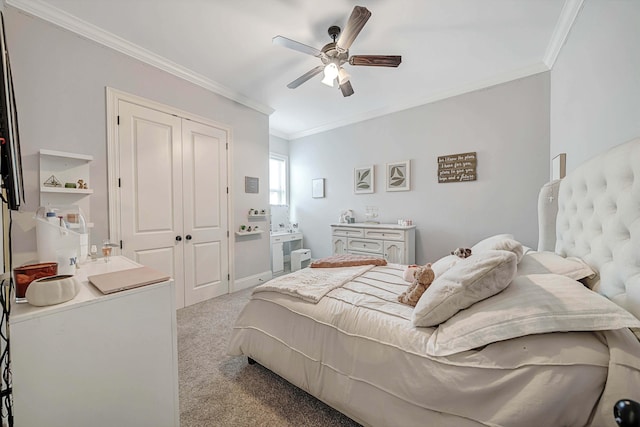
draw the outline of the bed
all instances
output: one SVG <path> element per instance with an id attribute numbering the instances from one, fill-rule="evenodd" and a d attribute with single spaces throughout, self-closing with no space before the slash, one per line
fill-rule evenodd
<path id="1" fill-rule="evenodd" d="M 402 277 L 407 266 L 392 264 L 326 268 L 307 268 L 255 287 L 251 299 L 236 320 L 229 347 L 229 354 L 249 357 L 363 425 L 384 426 L 616 426 L 612 410 L 619 399 L 640 400 L 640 343 L 638 337 L 640 310 L 640 139 L 617 146 L 585 163 L 562 180 L 549 183 L 541 189 L 539 199 L 540 236 L 537 250 L 526 248 L 511 234 L 489 236 L 472 247 L 472 255 L 464 260 L 451 255 L 432 263 L 436 278 L 414 307 L 398 302 L 398 296 L 411 284 Z"/>

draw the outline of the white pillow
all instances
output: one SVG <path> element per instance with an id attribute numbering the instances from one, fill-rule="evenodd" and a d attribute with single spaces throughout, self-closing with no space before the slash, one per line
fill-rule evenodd
<path id="1" fill-rule="evenodd" d="M 478 254 L 462 259 L 447 271 L 433 281 L 420 298 L 412 314 L 412 323 L 416 326 L 428 327 L 437 325 L 445 321 L 459 311 L 495 294 L 507 287 L 515 275 L 517 266 L 516 257 L 512 252 L 488 250 Z"/>
<path id="2" fill-rule="evenodd" d="M 514 239 L 512 235 L 496 235 L 480 242 L 472 247 L 472 254 L 478 252 L 483 252 L 487 250 L 505 250 L 513 252 L 517 257 L 517 263 L 521 262 L 524 252 L 524 248 L 521 243 Z"/>
<path id="3" fill-rule="evenodd" d="M 542 251 L 540 252 L 532 252 L 525 254 L 518 266 L 518 275 L 553 273 L 565 276 L 575 280 L 580 280 L 586 278 L 592 279 L 596 277 L 597 273 L 587 264 L 583 260 L 573 257 L 563 257 L 553 252 Z"/>
<path id="4" fill-rule="evenodd" d="M 428 340 L 427 353 L 433 356 L 445 356 L 469 350 L 500 341 L 532 334 L 555 332 L 611 330 L 640 326 L 640 321 L 628 312 L 606 298 L 588 289 L 578 282 L 561 275 L 551 274 L 536 274 L 515 277 L 509 286 L 500 293 L 475 304 L 466 310 L 460 312 L 438 327 Z"/>
<path id="5" fill-rule="evenodd" d="M 499 242 L 505 239 L 514 239 L 514 236 L 511 234 L 498 234 L 493 236 L 488 237 L 480 241 L 471 247 L 472 251 L 472 254 L 479 253 L 488 250 L 494 249 L 494 245 Z"/>
<path id="6" fill-rule="evenodd" d="M 431 267 L 434 272 L 436 278 L 440 276 L 447 271 L 462 259 L 455 255 L 448 255 L 441 258 L 432 264 Z"/>

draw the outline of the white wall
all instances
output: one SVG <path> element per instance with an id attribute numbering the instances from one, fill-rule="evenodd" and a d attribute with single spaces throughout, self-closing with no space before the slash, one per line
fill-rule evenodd
<path id="1" fill-rule="evenodd" d="M 286 140 L 280 137 L 275 136 L 270 134 L 269 139 L 269 152 L 276 153 L 285 156 L 289 156 L 289 141 Z"/>
<path id="2" fill-rule="evenodd" d="M 331 255 L 330 223 L 336 223 L 341 209 L 354 208 L 357 221 L 364 221 L 365 205 L 378 206 L 381 222 L 395 223 L 398 218 L 412 219 L 417 226 L 416 241 L 416 262 L 421 263 L 431 262 L 459 246 L 468 246 L 491 234 L 509 232 L 525 244 L 537 247 L 537 215 L 536 202 L 539 189 L 549 179 L 549 73 L 542 73 L 534 76 L 292 141 L 289 146 L 291 170 L 291 220 L 299 222 L 304 235 L 305 246 L 311 249 L 313 258 Z M 437 156 L 477 151 L 478 163 L 477 170 L 478 180 L 473 182 L 438 184 L 437 179 Z M 411 159 L 411 192 L 386 192 L 384 186 L 384 163 Z M 375 165 L 375 193 L 354 195 L 353 190 L 353 167 Z M 321 199 L 310 198 L 312 178 L 326 178 L 326 197 Z"/>
<path id="3" fill-rule="evenodd" d="M 571 170 L 584 161 L 609 148 L 640 136 L 640 51 L 638 44 L 640 37 L 640 0 L 585 0 L 566 41 L 551 72 L 551 157 L 563 152 L 567 153 L 567 172 Z"/>
<path id="4" fill-rule="evenodd" d="M 5 7 L 7 41 L 11 58 L 20 128 L 26 196 L 26 203 L 14 224 L 13 243 L 15 264 L 33 259 L 36 249 L 35 232 L 31 218 L 39 203 L 38 151 L 42 148 L 93 155 L 90 182 L 95 191 L 91 198 L 91 221 L 95 223 L 91 238 L 94 243 L 108 237 L 105 86 L 107 86 L 202 116 L 226 125 L 232 129 L 231 153 L 232 225 L 246 222 L 247 211 L 253 207 L 268 208 L 268 116 L 103 46 L 10 7 Z M 230 252 L 235 258 L 235 279 L 269 272 L 269 238 L 262 237 L 237 241 Z M 244 176 L 260 177 L 260 194 L 248 194 L 244 192 Z"/>

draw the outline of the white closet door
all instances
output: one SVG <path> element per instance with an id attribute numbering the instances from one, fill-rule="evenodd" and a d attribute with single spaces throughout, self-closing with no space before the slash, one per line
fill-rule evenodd
<path id="1" fill-rule="evenodd" d="M 227 205 L 227 163 L 226 158 L 227 132 L 223 130 L 188 120 L 183 120 L 182 130 L 184 230 L 185 305 L 190 305 L 217 296 L 228 293 L 228 284 Z"/>
<path id="2" fill-rule="evenodd" d="M 120 217 L 123 246 L 122 254 L 131 259 L 171 275 L 175 281 L 177 309 L 184 306 L 183 232 L 182 171 L 182 147 L 181 118 L 126 102 L 120 101 L 118 106 L 119 118 L 119 154 L 121 211 Z M 175 240 L 179 235 L 181 241 Z"/>

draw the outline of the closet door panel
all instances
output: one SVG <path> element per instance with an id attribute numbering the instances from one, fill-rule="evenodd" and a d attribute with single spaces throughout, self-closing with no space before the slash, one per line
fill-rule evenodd
<path id="1" fill-rule="evenodd" d="M 133 142 L 133 169 L 134 189 L 133 198 L 134 208 L 138 214 L 134 220 L 134 226 L 137 233 L 164 231 L 172 231 L 174 227 L 173 208 L 172 209 L 173 178 L 172 174 L 167 172 L 173 170 L 173 147 L 172 132 L 171 126 L 137 119 L 136 124 L 136 134 Z"/>
<path id="2" fill-rule="evenodd" d="M 120 123 L 118 130 L 119 146 L 120 195 L 121 203 L 120 208 L 121 238 L 123 242 L 122 254 L 135 261 L 149 266 L 172 276 L 175 280 L 176 292 L 176 307 L 181 308 L 184 304 L 183 244 L 175 238 L 183 235 L 182 178 L 182 120 L 178 117 L 120 100 L 118 108 Z"/>
<path id="3" fill-rule="evenodd" d="M 183 181 L 184 225 L 185 235 L 189 237 L 185 242 L 185 286 L 185 304 L 190 305 L 228 292 L 228 248 L 227 225 L 227 168 L 226 156 L 227 134 L 224 130 L 184 119 L 182 130 L 183 152 Z"/>
<path id="4" fill-rule="evenodd" d="M 176 266 L 174 261 L 176 257 L 176 247 L 172 244 L 171 246 L 144 250 L 137 250 L 133 255 L 133 260 L 139 263 L 153 268 L 159 271 L 162 271 L 172 277 L 176 277 L 176 270 L 182 270 L 182 268 Z"/>

